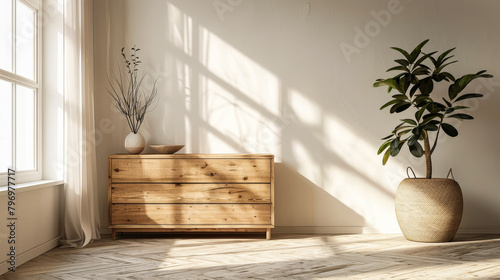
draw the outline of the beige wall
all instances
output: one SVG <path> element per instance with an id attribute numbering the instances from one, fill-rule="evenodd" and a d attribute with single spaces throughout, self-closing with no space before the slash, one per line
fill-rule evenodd
<path id="1" fill-rule="evenodd" d="M 479 102 L 470 104 L 476 120 L 458 125 L 460 136 L 454 140 L 443 136 L 434 157 L 435 175 L 443 178 L 451 167 L 464 192 L 465 210 L 461 232 L 500 232 L 500 190 L 496 172 L 500 155 L 497 143 L 500 120 L 500 63 L 500 38 L 498 34 L 500 1 L 395 1 L 391 0 L 365 1 L 289 1 L 217 0 L 213 1 L 121 0 L 95 1 L 95 79 L 98 168 L 102 225 L 107 225 L 107 154 L 124 152 L 123 142 L 128 130 L 123 118 L 112 106 L 106 93 L 107 73 L 122 63 L 119 53 L 122 46 L 139 45 L 144 68 L 152 75 L 160 77 L 158 107 L 147 118 L 140 131 L 149 143 L 186 144 L 186 153 L 273 153 L 276 157 L 276 224 L 282 232 L 398 232 L 393 197 L 398 184 L 405 176 L 405 166 L 412 165 L 419 175 L 423 175 L 423 159 L 414 160 L 406 150 L 384 168 L 376 152 L 381 141 L 397 123 L 397 118 L 377 109 L 390 97 L 381 89 L 371 88 L 375 79 L 387 76 L 385 72 L 397 55 L 389 46 L 411 48 L 428 37 L 428 50 L 444 50 L 457 46 L 455 54 L 461 62 L 449 68 L 459 75 L 487 68 L 496 77 L 488 84 L 474 83 L 468 88 L 472 91 L 478 90 L 487 96 Z M 149 77 L 145 86 L 152 85 Z"/>
<path id="2" fill-rule="evenodd" d="M 0 219 L 5 222 L 0 231 L 0 241 L 2 245 L 0 248 L 0 275 L 7 272 L 11 264 L 7 263 L 10 251 L 10 246 L 15 246 L 15 255 L 16 267 L 55 247 L 59 244 L 61 233 L 60 226 L 60 219 L 62 195 L 62 185 L 54 185 L 52 182 L 47 184 L 41 184 L 37 187 L 23 188 L 18 188 L 15 192 L 15 201 L 16 215 L 15 228 L 12 234 L 15 238 L 15 244 L 9 244 L 7 239 L 11 236 L 10 229 L 6 226 L 8 221 L 7 204 L 8 200 L 7 191 L 0 192 L 0 205 L 3 205 L 3 211 L 0 211 Z"/>

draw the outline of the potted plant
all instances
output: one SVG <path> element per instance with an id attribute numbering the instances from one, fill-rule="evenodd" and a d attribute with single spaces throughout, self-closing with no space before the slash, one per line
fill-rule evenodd
<path id="1" fill-rule="evenodd" d="M 138 132 L 144 120 L 145 116 L 157 97 L 157 92 L 156 83 L 158 78 L 155 80 L 149 93 L 142 91 L 142 85 L 145 77 L 145 73 L 139 74 L 139 65 L 141 62 L 138 55 L 139 49 L 134 45 L 131 49 L 130 60 L 124 52 L 125 46 L 121 50 L 121 54 L 124 60 L 126 72 L 119 70 L 118 76 L 114 73 L 108 79 L 110 87 L 108 91 L 116 108 L 124 115 L 131 131 L 127 136 L 125 140 L 125 149 L 132 154 L 138 154 L 142 152 L 145 146 L 145 142 L 144 137 Z"/>
<path id="2" fill-rule="evenodd" d="M 449 65 L 457 62 L 450 53 L 456 48 L 450 49 L 440 54 L 436 51 L 425 53 L 421 50 L 429 40 L 425 40 L 409 52 L 397 47 L 391 47 L 403 57 L 395 60 L 397 65 L 387 70 L 398 72 L 391 78 L 375 80 L 374 87 L 386 86 L 389 92 L 393 92 L 391 100 L 384 104 L 380 109 L 388 108 L 391 114 L 406 112 L 410 109 L 413 114 L 412 118 L 402 118 L 390 135 L 383 138 L 384 142 L 378 150 L 378 154 L 383 154 L 383 165 L 391 157 L 396 157 L 404 146 L 408 147 L 411 155 L 419 158 L 424 156 L 426 165 L 426 178 L 420 178 L 404 179 L 399 186 L 395 198 L 397 219 L 404 236 L 409 240 L 425 242 L 441 242 L 450 241 L 455 236 L 461 221 L 463 209 L 463 200 L 460 187 L 456 181 L 452 179 L 432 178 L 432 162 L 431 157 L 436 148 L 441 131 L 451 137 L 456 137 L 458 133 L 457 129 L 449 121 L 454 119 L 463 120 L 473 120 L 472 116 L 466 111 L 469 107 L 465 106 L 464 100 L 483 97 L 481 93 L 465 93 L 464 90 L 471 81 L 480 78 L 493 78 L 485 70 L 472 74 L 468 74 L 457 78 L 445 69 Z M 437 96 L 432 92 L 436 84 L 449 83 L 447 95 Z"/>

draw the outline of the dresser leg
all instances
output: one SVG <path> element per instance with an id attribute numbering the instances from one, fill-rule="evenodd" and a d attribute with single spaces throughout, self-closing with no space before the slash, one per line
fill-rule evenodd
<path id="1" fill-rule="evenodd" d="M 115 240 L 116 240 L 116 229 L 112 229 L 112 239 Z"/>
<path id="2" fill-rule="evenodd" d="M 270 240 L 271 238 L 271 230 L 272 229 L 268 228 L 266 230 L 266 240 Z"/>

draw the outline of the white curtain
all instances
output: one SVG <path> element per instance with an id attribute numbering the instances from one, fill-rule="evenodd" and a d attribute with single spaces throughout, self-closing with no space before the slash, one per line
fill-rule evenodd
<path id="1" fill-rule="evenodd" d="M 83 247 L 93 240 L 100 238 L 99 229 L 99 217 L 97 191 L 94 120 L 93 77 L 93 29 L 92 0 L 64 0 L 64 26 L 63 30 L 64 58 L 64 149 L 64 198 L 63 245 L 77 247 Z"/>

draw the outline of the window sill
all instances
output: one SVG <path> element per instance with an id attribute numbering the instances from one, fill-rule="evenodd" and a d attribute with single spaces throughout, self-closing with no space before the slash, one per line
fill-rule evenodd
<path id="1" fill-rule="evenodd" d="M 14 185 L 16 194 L 23 192 L 36 190 L 44 188 L 51 187 L 63 184 L 63 180 L 40 180 L 38 181 L 16 184 L 15 187 Z M 8 192 L 8 187 L 6 186 L 2 186 L 4 187 L 0 187 L 0 197 L 2 196 L 6 196 Z"/>

